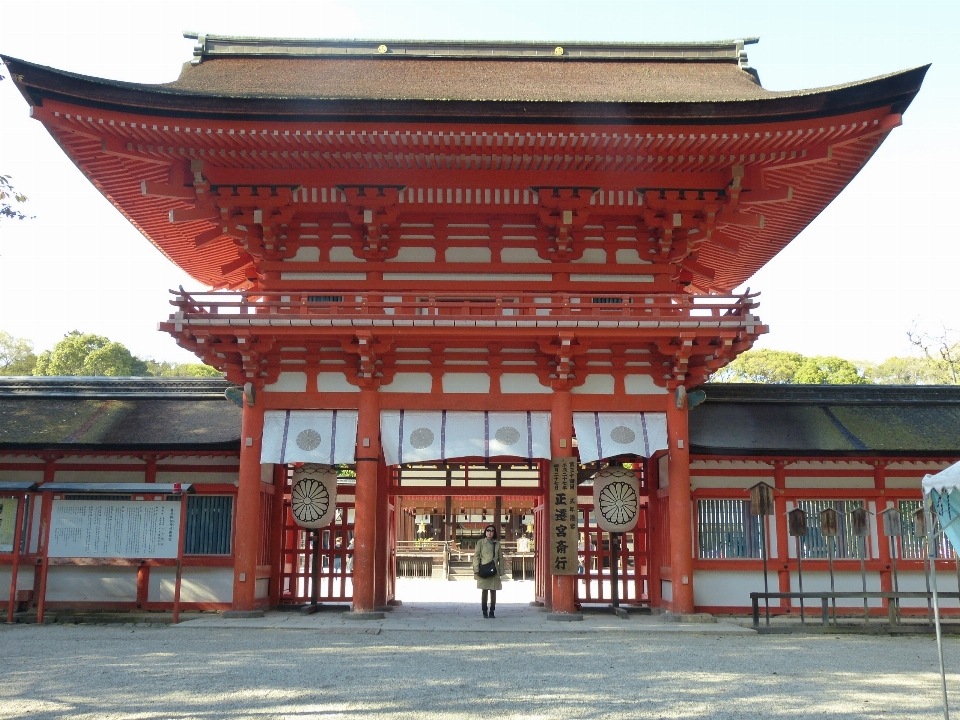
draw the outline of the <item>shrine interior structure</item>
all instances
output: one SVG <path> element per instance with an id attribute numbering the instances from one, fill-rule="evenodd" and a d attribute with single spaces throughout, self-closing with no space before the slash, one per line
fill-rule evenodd
<path id="1" fill-rule="evenodd" d="M 225 375 L 239 418 L 238 448 L 203 450 L 173 439 L 165 456 L 120 448 L 126 472 L 151 456 L 154 476 L 166 461 L 190 476 L 198 497 L 223 492 L 233 498 L 232 519 L 218 589 L 205 594 L 196 568 L 187 605 L 246 613 L 307 598 L 309 533 L 293 523 L 291 485 L 300 463 L 341 467 L 336 518 L 324 537 L 321 600 L 349 602 L 360 616 L 396 602 L 397 544 L 421 536 L 465 543 L 490 516 L 503 524 L 510 539 L 533 533 L 535 599 L 559 616 L 576 614 L 578 604 L 608 601 L 609 538 L 593 522 L 592 478 L 604 467 L 628 465 L 639 481 L 642 521 L 625 542 L 623 601 L 683 613 L 741 607 L 729 585 L 755 564 L 698 566 L 698 498 L 711 487 L 742 504 L 746 473 L 741 448 L 691 459 L 690 401 L 694 391 L 768 330 L 756 313 L 758 294 L 740 288 L 824 210 L 900 124 L 927 71 L 921 67 L 826 89 L 767 91 L 746 58 L 748 40 L 677 44 L 634 44 L 296 40 L 200 35 L 178 79 L 158 86 L 105 80 L 3 57 L 31 112 L 86 177 L 164 256 L 196 280 L 198 288 L 172 290 L 172 313 L 158 328 Z M 550 459 L 578 457 L 581 576 L 559 572 L 550 556 Z M 7 461 L 8 479 L 40 472 L 36 523 L 70 492 L 43 493 L 65 451 L 35 438 L 16 451 L 46 455 Z M 146 604 L 152 584 L 140 576 L 137 597 Z M 70 604 L 69 587 L 59 584 L 59 599 Z M 789 567 L 779 585 L 790 588 Z"/>

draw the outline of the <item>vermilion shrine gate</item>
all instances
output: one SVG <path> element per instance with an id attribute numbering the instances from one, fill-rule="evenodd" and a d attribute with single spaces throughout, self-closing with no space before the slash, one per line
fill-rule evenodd
<path id="1" fill-rule="evenodd" d="M 542 520 L 547 509 L 543 469 L 533 482 L 417 484 L 402 477 L 427 464 L 544 468 L 546 458 L 580 453 L 581 461 L 632 460 L 641 476 L 648 521 L 633 539 L 644 583 L 640 600 L 688 614 L 694 610 L 691 482 L 686 394 L 750 346 L 767 329 L 755 315 L 756 295 L 731 293 L 792 240 L 850 182 L 895 126 L 920 87 L 925 67 L 823 90 L 768 92 L 748 65 L 743 41 L 662 45 L 305 41 L 199 36 L 193 60 L 172 84 L 142 85 L 90 78 L 4 57 L 33 114 L 89 179 L 159 250 L 209 290 L 175 292 L 175 313 L 159 327 L 244 389 L 234 556 L 233 610 L 249 612 L 268 603 L 292 552 L 288 506 L 274 501 L 275 488 L 286 488 L 288 462 L 316 461 L 316 452 L 356 466 L 353 610 L 368 613 L 392 600 L 396 496 L 444 509 L 496 495 Z M 537 597 L 559 615 L 575 613 L 577 577 L 551 574 L 547 557 L 539 552 Z M 663 445 L 642 445 L 639 432 L 601 438 L 600 427 L 630 428 L 663 430 Z M 536 522 L 537 546 L 544 547 L 547 522 Z M 298 421 L 318 437 L 291 434 Z"/>

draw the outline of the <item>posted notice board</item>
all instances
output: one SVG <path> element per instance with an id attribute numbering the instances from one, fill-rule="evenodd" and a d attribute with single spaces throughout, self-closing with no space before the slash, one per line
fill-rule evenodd
<path id="1" fill-rule="evenodd" d="M 52 509 L 48 557 L 131 558 L 176 558 L 178 553 L 180 522 L 180 501 L 125 501 L 92 500 L 54 500 Z"/>
<path id="2" fill-rule="evenodd" d="M 577 475 L 578 465 L 576 457 L 561 457 L 551 459 L 550 494 L 550 502 L 548 507 L 550 535 L 550 570 L 552 575 L 576 575 L 578 571 L 578 544 L 579 540 L 577 490 Z"/>
<path id="3" fill-rule="evenodd" d="M 14 548 L 18 502 L 18 498 L 0 498 L 0 553 L 12 553 Z"/>

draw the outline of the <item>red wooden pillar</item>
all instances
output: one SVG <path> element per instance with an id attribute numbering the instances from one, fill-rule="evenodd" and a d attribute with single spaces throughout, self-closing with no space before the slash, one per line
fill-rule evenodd
<path id="1" fill-rule="evenodd" d="M 242 411 L 241 442 L 234 549 L 234 588 L 232 610 L 242 612 L 254 611 L 256 603 L 255 597 L 260 519 L 261 449 L 264 418 L 262 399 L 252 406 L 245 401 Z"/>
<path id="2" fill-rule="evenodd" d="M 357 613 L 368 613 L 375 611 L 377 517 L 378 473 L 380 461 L 380 432 L 379 399 L 377 389 L 364 387 L 360 394 L 356 456 L 355 532 L 353 588 L 353 611 Z"/>
<path id="3" fill-rule="evenodd" d="M 674 613 L 689 614 L 694 611 L 693 592 L 693 564 L 691 494 L 689 467 L 689 443 L 687 405 L 678 410 L 672 401 L 667 409 L 667 427 L 669 460 L 668 464 L 669 486 L 668 506 L 670 519 L 671 568 L 672 596 L 671 607 Z"/>
<path id="4" fill-rule="evenodd" d="M 376 531 L 374 594 L 374 608 L 383 608 L 387 606 L 387 582 L 389 551 L 388 544 L 390 536 L 389 525 L 388 480 L 388 468 L 382 458 L 377 465 Z"/>
<path id="5" fill-rule="evenodd" d="M 790 593 L 791 583 L 789 555 L 790 545 L 790 537 L 788 531 L 785 488 L 785 461 L 774 461 L 774 485 L 776 490 L 774 498 L 775 512 L 773 520 L 776 528 L 778 571 L 778 584 L 779 592 Z M 786 597 L 780 600 L 780 608 L 786 612 L 790 611 L 792 601 Z"/>
<path id="6" fill-rule="evenodd" d="M 278 605 L 282 596 L 284 546 L 285 509 L 284 504 L 287 476 L 287 465 L 274 464 L 273 481 L 275 491 L 273 496 L 274 500 L 271 535 L 271 563 L 270 604 L 274 606 Z"/>
<path id="7" fill-rule="evenodd" d="M 660 569 L 663 564 L 663 549 L 657 539 L 660 535 L 659 520 L 661 516 L 658 497 L 659 483 L 659 463 L 656 457 L 643 459 L 645 469 L 646 487 L 648 502 L 648 527 L 647 534 L 648 550 L 647 554 L 648 570 L 648 590 L 650 607 L 658 607 L 662 606 L 661 589 L 661 576 Z"/>
<path id="8" fill-rule="evenodd" d="M 553 457 L 564 457 L 573 455 L 572 440 L 572 430 L 573 426 L 571 393 L 568 389 L 554 390 L 552 397 L 551 430 L 551 450 Z M 553 575 L 552 580 L 552 612 L 556 614 L 576 614 L 575 598 L 577 575 Z M 549 501 L 550 493 L 548 493 L 548 501 L 546 505 L 547 515 L 545 525 L 549 526 L 549 514 L 552 510 Z M 549 544 L 544 549 L 549 558 Z"/>

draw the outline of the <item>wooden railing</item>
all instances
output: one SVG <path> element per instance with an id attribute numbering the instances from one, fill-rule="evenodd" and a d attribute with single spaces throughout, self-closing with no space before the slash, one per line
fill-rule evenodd
<path id="1" fill-rule="evenodd" d="M 398 293 L 394 294 L 342 292 L 321 294 L 317 291 L 300 293 L 251 291 L 189 293 L 181 289 L 173 292 L 171 303 L 178 309 L 170 321 L 237 317 L 251 315 L 290 318 L 329 316 L 346 318 L 375 317 L 410 320 L 441 318 L 540 318 L 581 320 L 589 318 L 621 320 L 627 318 L 652 321 L 691 319 L 700 321 L 743 320 L 759 303 L 755 301 L 757 294 L 697 296 L 686 294 L 522 293 Z"/>

